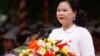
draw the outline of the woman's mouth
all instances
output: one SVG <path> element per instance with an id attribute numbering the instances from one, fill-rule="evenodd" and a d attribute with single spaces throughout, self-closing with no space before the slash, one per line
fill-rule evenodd
<path id="1" fill-rule="evenodd" d="M 59 17 L 60 20 L 64 19 L 64 17 Z"/>
<path id="2" fill-rule="evenodd" d="M 65 17 L 58 17 L 58 21 L 62 24 L 65 24 L 66 22 L 66 21 Z"/>

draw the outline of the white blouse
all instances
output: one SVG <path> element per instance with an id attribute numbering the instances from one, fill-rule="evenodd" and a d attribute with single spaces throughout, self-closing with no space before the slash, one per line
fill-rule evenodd
<path id="1" fill-rule="evenodd" d="M 51 35 L 50 33 L 49 38 L 52 38 L 58 40 L 63 40 L 63 42 L 69 42 L 68 45 L 70 46 L 66 47 L 71 51 L 74 51 L 76 55 L 77 56 L 95 56 L 95 54 L 93 44 L 92 38 L 90 34 L 86 28 L 80 27 L 74 24 L 73 23 L 72 27 L 71 27 L 68 29 L 64 31 L 62 27 L 60 28 L 59 28 L 52 30 Z"/>

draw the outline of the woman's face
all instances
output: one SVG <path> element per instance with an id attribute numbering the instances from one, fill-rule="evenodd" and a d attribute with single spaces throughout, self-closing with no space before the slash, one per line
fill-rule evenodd
<path id="1" fill-rule="evenodd" d="M 66 26 L 69 25 L 73 24 L 73 21 L 76 14 L 76 12 L 71 9 L 73 8 L 71 8 L 69 3 L 67 1 L 65 2 L 60 2 L 57 9 L 56 15 L 58 20 L 61 24 Z"/>

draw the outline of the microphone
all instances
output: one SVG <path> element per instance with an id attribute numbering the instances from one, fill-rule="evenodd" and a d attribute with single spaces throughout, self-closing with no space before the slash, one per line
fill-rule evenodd
<path id="1" fill-rule="evenodd" d="M 36 38 L 39 39 L 47 38 L 48 37 L 52 30 L 49 28 L 41 28 L 38 33 L 40 35 Z"/>

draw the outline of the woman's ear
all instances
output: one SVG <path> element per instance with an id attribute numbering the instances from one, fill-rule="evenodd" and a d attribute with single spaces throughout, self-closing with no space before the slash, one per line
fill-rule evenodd
<path id="1" fill-rule="evenodd" d="M 76 17 L 77 11 L 74 11 L 74 17 Z"/>

